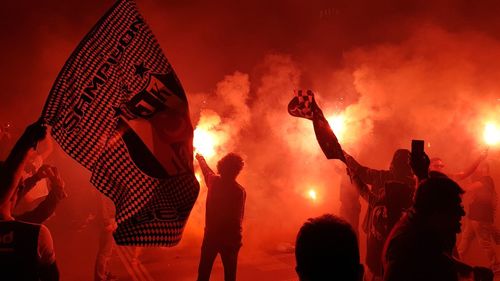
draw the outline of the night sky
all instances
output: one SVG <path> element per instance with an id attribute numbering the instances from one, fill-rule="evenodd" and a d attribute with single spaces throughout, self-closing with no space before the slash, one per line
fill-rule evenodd
<path id="1" fill-rule="evenodd" d="M 435 25 L 450 32 L 480 32 L 496 41 L 500 35 L 500 23 L 497 19 L 500 6 L 497 1 L 405 1 L 393 0 L 371 1 L 281 1 L 167 1 L 139 0 L 138 5 L 177 72 L 188 93 L 213 90 L 215 84 L 225 75 L 237 70 L 248 73 L 258 72 L 259 65 L 266 55 L 276 53 L 290 55 L 304 71 L 302 79 L 308 84 L 317 74 L 342 65 L 343 54 L 357 48 L 383 44 L 393 44 L 411 37 L 415 29 L 427 24 Z M 46 1 L 5 1 L 0 12 L 0 25 L 4 31 L 0 52 L 0 60 L 2 67 L 2 109 L 0 116 L 2 120 L 10 119 L 23 124 L 35 118 L 59 70 L 73 49 L 104 12 L 112 5 L 113 1 L 61 1 L 50 0 Z"/>

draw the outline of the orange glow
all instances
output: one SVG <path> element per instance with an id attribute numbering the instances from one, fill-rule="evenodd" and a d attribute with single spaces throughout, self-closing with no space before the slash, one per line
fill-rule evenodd
<path id="1" fill-rule="evenodd" d="M 215 155 L 220 153 L 221 147 L 226 143 L 227 139 L 227 134 L 222 130 L 220 130 L 221 124 L 221 119 L 215 112 L 203 112 L 197 125 L 194 131 L 193 144 L 195 149 L 195 153 L 198 153 L 202 155 L 208 160 L 212 159 Z"/>
<path id="2" fill-rule="evenodd" d="M 317 194 L 315 190 L 314 189 L 310 189 L 307 194 L 309 198 L 313 201 L 316 201 L 317 199 Z"/>
<path id="3" fill-rule="evenodd" d="M 217 140 L 216 135 L 207 130 L 197 127 L 194 131 L 193 145 L 196 153 L 200 153 L 201 154 L 208 159 L 213 157 L 215 155 L 216 151 Z"/>
<path id="4" fill-rule="evenodd" d="M 500 141 L 500 129 L 496 124 L 492 122 L 488 122 L 485 126 L 483 133 L 483 138 L 486 144 L 491 146 L 494 145 L 498 144 Z"/>
<path id="5" fill-rule="evenodd" d="M 340 114 L 338 115 L 333 115 L 327 118 L 327 120 L 338 140 L 341 141 L 344 139 L 344 135 L 346 130 L 346 121 L 344 115 Z"/>
<path id="6" fill-rule="evenodd" d="M 201 182 L 201 177 L 200 173 L 197 172 L 196 174 L 195 172 L 195 176 L 198 182 Z"/>

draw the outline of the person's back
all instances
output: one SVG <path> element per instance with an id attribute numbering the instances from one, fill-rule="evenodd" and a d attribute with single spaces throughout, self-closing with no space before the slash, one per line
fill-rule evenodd
<path id="1" fill-rule="evenodd" d="M 243 158 L 237 154 L 233 153 L 229 153 L 217 162 L 218 175 L 213 172 L 202 155 L 197 154 L 196 157 L 203 173 L 207 188 L 206 215 L 205 231 L 202 246 L 200 261 L 198 269 L 198 281 L 209 281 L 213 263 L 217 255 L 220 253 L 224 268 L 224 280 L 229 281 L 236 281 L 237 261 L 238 254 L 242 243 L 242 223 L 244 211 L 246 195 L 244 188 L 237 183 L 236 179 L 244 165 Z"/>
<path id="2" fill-rule="evenodd" d="M 385 240 L 390 229 L 386 223 L 387 217 L 387 209 L 385 197 L 386 185 L 394 183 L 398 186 L 403 186 L 403 190 L 412 192 L 415 185 L 414 177 L 409 163 L 410 159 L 410 151 L 403 149 L 397 149 L 394 154 L 389 170 L 378 170 L 369 168 L 361 165 L 351 156 L 346 154 L 347 165 L 352 174 L 358 176 L 363 183 L 371 185 L 370 192 L 376 200 L 368 200 L 368 206 L 363 223 L 363 229 L 367 235 L 367 252 L 365 261 L 367 266 L 373 275 L 380 279 L 383 273 L 383 268 L 381 259 L 381 255 Z M 379 222 L 385 222 L 380 225 Z"/>
<path id="3" fill-rule="evenodd" d="M 55 262 L 55 257 L 51 245 L 47 246 L 47 239 L 51 241 L 50 234 L 47 228 L 42 225 L 28 223 L 11 220 L 12 221 L 0 221 L 0 275 L 2 280 L 38 280 L 43 276 L 47 275 L 46 268 L 51 267 Z"/>
<path id="4" fill-rule="evenodd" d="M 358 176 L 363 183 L 371 185 L 369 192 L 373 195 L 371 199 L 364 198 L 368 201 L 368 206 L 363 223 L 363 229 L 367 235 L 366 238 L 366 264 L 371 273 L 378 279 L 382 279 L 383 269 L 381 258 L 382 250 L 388 233 L 393 225 L 395 220 L 399 219 L 399 214 L 391 217 L 390 225 L 388 225 L 388 202 L 393 203 L 391 198 L 385 200 L 386 186 L 390 186 L 391 196 L 401 192 L 401 194 L 412 193 L 414 189 L 415 183 L 414 177 L 410 165 L 410 152 L 406 149 L 398 149 L 394 153 L 389 170 L 378 170 L 369 168 L 361 165 L 353 158 L 346 154 L 347 165 L 351 174 Z M 399 202 L 408 200 L 399 200 L 399 198 L 394 198 Z M 391 187 L 396 186 L 396 188 Z"/>
<path id="5" fill-rule="evenodd" d="M 320 217 L 310 219 L 304 223 L 297 235 L 295 251 L 296 261 L 296 271 L 299 277 L 300 281 L 331 281 L 335 280 L 350 281 L 363 280 L 363 267 L 360 263 L 359 250 L 357 239 L 352 227 L 345 221 L 333 215 L 326 214 Z"/>
<path id="6" fill-rule="evenodd" d="M 237 241 L 241 240 L 242 224 L 246 194 L 242 186 L 238 184 L 235 180 L 229 179 L 225 179 L 219 176 L 214 176 L 208 189 L 206 208 L 206 223 L 205 230 L 208 235 L 216 235 L 219 239 Z"/>

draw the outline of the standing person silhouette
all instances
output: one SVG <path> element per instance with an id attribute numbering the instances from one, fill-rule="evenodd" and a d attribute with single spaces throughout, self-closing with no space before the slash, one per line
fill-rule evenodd
<path id="1" fill-rule="evenodd" d="M 206 202 L 206 215 L 205 228 L 200 260 L 198 271 L 198 281 L 208 281 L 210 277 L 212 267 L 217 254 L 220 254 L 224 268 L 224 281 L 235 281 L 236 277 L 238 253 L 242 243 L 242 225 L 246 196 L 245 190 L 236 180 L 244 165 L 243 159 L 238 155 L 234 153 L 230 153 L 220 159 L 217 165 L 218 174 L 215 174 L 210 168 L 202 155 L 198 154 L 195 156 L 201 168 L 208 190 Z"/>
<path id="2" fill-rule="evenodd" d="M 390 230 L 387 226 L 386 220 L 388 211 L 386 202 L 391 200 L 385 200 L 387 190 L 398 192 L 399 186 L 403 187 L 404 190 L 410 190 L 410 194 L 415 189 L 415 178 L 410 165 L 410 151 L 406 149 L 397 149 L 394 154 L 390 166 L 388 170 L 378 170 L 366 167 L 360 164 L 350 155 L 345 152 L 346 164 L 351 174 L 356 176 L 361 184 L 356 187 L 364 187 L 364 183 L 370 185 L 370 188 L 366 187 L 359 190 L 361 195 L 368 203 L 368 208 L 363 223 L 363 229 L 367 236 L 367 247 L 366 264 L 372 274 L 372 281 L 382 280 L 383 270 L 381 255 L 386 238 Z"/>

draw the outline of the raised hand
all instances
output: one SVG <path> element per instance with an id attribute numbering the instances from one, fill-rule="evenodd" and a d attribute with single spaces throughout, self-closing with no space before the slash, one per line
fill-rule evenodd
<path id="1" fill-rule="evenodd" d="M 51 188 L 59 194 L 59 195 L 64 198 L 68 196 L 67 195 L 64 188 L 65 184 L 56 167 L 48 165 L 43 165 L 37 172 L 36 174 L 39 179 L 46 178 L 49 180 Z"/>
<path id="2" fill-rule="evenodd" d="M 422 157 L 416 157 L 418 156 L 412 154 L 411 157 L 410 164 L 413 172 L 417 177 L 420 180 L 424 180 L 422 179 L 428 178 L 428 174 L 430 162 L 429 158 L 425 152 L 420 156 Z"/>
<path id="3" fill-rule="evenodd" d="M 203 160 L 204 160 L 204 159 L 203 155 L 202 155 L 198 153 L 196 153 L 195 157 L 198 161 Z"/>
<path id="4" fill-rule="evenodd" d="M 42 120 L 39 120 L 34 123 L 28 126 L 25 130 L 23 134 L 20 139 L 20 141 L 29 146 L 35 148 L 37 143 L 42 140 L 46 137 L 46 133 L 47 127 L 43 124 Z"/>

